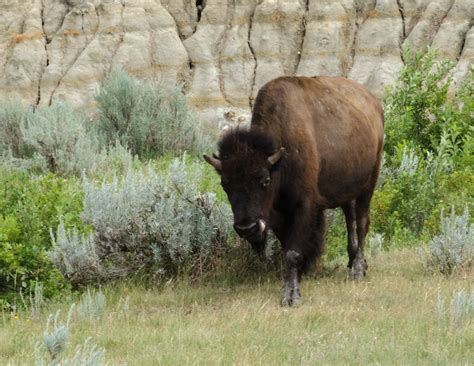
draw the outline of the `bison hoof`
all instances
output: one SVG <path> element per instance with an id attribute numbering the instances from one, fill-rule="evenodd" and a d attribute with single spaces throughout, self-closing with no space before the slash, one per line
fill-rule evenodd
<path id="1" fill-rule="evenodd" d="M 300 290 L 291 288 L 292 289 L 285 289 L 283 297 L 281 303 L 282 306 L 285 307 L 297 306 L 301 304 L 301 297 Z"/>
<path id="2" fill-rule="evenodd" d="M 348 277 L 352 280 L 359 280 L 363 278 L 366 274 L 368 267 L 367 263 L 364 257 L 361 259 L 356 259 L 352 264 L 352 266 L 349 271 Z"/>

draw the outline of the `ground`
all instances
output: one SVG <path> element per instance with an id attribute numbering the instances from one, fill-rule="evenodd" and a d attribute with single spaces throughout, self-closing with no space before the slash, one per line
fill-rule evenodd
<path id="1" fill-rule="evenodd" d="M 474 365 L 474 322 L 471 315 L 457 325 L 450 322 L 450 305 L 453 294 L 462 289 L 468 294 L 474 289 L 472 269 L 449 277 L 431 273 L 423 268 L 412 249 L 385 253 L 369 259 L 369 276 L 358 283 L 346 280 L 347 271 L 342 264 L 323 276 L 311 276 L 302 282 L 303 305 L 295 308 L 283 308 L 279 304 L 281 282 L 274 276 L 230 285 L 225 281 L 212 281 L 205 284 L 190 284 L 185 281 L 170 282 L 158 288 L 148 288 L 127 283 L 104 288 L 107 303 L 105 313 L 97 319 L 88 320 L 72 318 L 69 355 L 73 355 L 75 346 L 90 336 L 92 342 L 106 349 L 105 358 L 109 365 L 181 365 L 185 364 L 290 365 L 353 364 L 412 365 L 416 364 L 437 365 Z M 23 312 L 13 315 L 4 313 L 0 336 L 0 365 L 33 365 L 35 344 L 42 341 L 47 315 L 61 308 L 64 315 L 73 300 L 65 299 L 60 303 L 49 304 L 37 319 Z M 448 312 L 446 316 L 440 316 L 437 309 L 438 297 L 444 298 Z"/>

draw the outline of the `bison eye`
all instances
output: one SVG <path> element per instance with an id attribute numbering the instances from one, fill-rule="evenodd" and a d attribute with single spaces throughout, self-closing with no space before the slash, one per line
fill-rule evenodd
<path id="1" fill-rule="evenodd" d="M 261 181 L 262 187 L 267 188 L 270 183 L 271 180 L 270 177 L 267 177 Z"/>

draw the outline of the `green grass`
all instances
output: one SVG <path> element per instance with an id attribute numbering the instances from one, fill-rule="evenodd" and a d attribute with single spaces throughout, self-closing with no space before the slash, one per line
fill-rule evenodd
<path id="1" fill-rule="evenodd" d="M 457 328 L 438 317 L 436 305 L 439 294 L 450 301 L 453 292 L 463 289 L 469 293 L 473 285 L 472 270 L 448 277 L 425 272 L 412 249 L 383 254 L 369 261 L 369 276 L 361 282 L 346 281 L 346 269 L 342 265 L 326 276 L 309 276 L 302 282 L 303 306 L 288 309 L 279 306 L 280 280 L 272 274 L 236 283 L 230 286 L 219 280 L 194 285 L 184 281 L 171 282 L 155 288 L 123 283 L 103 289 L 107 299 L 107 311 L 98 321 L 73 319 L 69 350 L 71 356 L 76 345 L 91 337 L 93 342 L 106 349 L 106 361 L 111 365 L 148 365 L 217 364 L 260 365 L 298 364 L 309 365 L 324 364 L 469 365 L 474 361 L 474 322 L 470 319 Z M 26 312 L 14 315 L 4 314 L 0 337 L 0 364 L 29 365 L 34 363 L 34 347 L 36 342 L 41 341 L 48 314 L 62 308 L 63 319 L 73 299 L 59 304 L 49 304 L 38 319 L 31 319 Z M 124 299 L 128 299 L 129 307 L 124 309 Z"/>

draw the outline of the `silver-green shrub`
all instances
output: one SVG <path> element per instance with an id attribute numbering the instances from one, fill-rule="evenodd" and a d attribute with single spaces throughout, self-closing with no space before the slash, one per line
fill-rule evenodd
<path id="1" fill-rule="evenodd" d="M 74 307 L 74 304 L 70 309 L 68 315 L 67 320 L 65 324 L 59 322 L 59 317 L 60 313 L 59 310 L 57 311 L 53 322 L 53 317 L 51 314 L 48 318 L 46 329 L 44 332 L 43 337 L 44 344 L 50 356 L 52 361 L 58 360 L 63 354 L 67 347 L 70 335 L 70 325 Z M 50 331 L 50 326 L 52 328 Z"/>
<path id="2" fill-rule="evenodd" d="M 18 101 L 8 101 L 0 103 L 0 155 L 10 154 L 13 158 L 17 159 L 22 157 L 29 152 L 24 142 L 21 127 L 31 115 L 31 111 L 28 108 L 24 106 Z"/>
<path id="3" fill-rule="evenodd" d="M 100 114 L 99 129 L 106 145 L 114 144 L 118 140 L 124 146 L 131 150 L 132 154 L 147 158 L 151 158 L 169 153 L 180 154 L 185 151 L 192 152 L 200 152 L 211 147 L 208 138 L 203 135 L 199 129 L 197 118 L 187 104 L 185 97 L 178 87 L 169 95 L 164 94 L 159 84 L 139 80 L 129 75 L 121 69 L 115 69 L 104 80 L 101 88 L 96 97 Z"/>
<path id="4" fill-rule="evenodd" d="M 51 236 L 53 249 L 49 253 L 49 257 L 53 263 L 67 279 L 74 283 L 79 284 L 83 278 L 94 278 L 99 281 L 104 275 L 104 270 L 97 254 L 94 240 L 95 234 L 83 235 L 79 235 L 76 230 L 66 231 L 63 221 L 61 219 L 55 236 L 51 230 Z"/>
<path id="5" fill-rule="evenodd" d="M 426 267 L 440 272 L 446 274 L 450 274 L 459 268 L 466 267 L 472 264 L 474 257 L 474 224 L 470 223 L 469 213 L 466 207 L 462 216 L 456 216 L 453 210 L 450 215 L 445 217 L 442 211 L 441 216 L 441 233 L 433 238 L 430 242 L 428 247 L 428 251 L 420 251 L 419 254 L 421 259 Z"/>
<path id="6" fill-rule="evenodd" d="M 228 243 L 231 230 L 231 213 L 228 205 L 217 200 L 215 193 L 202 193 L 199 188 L 205 178 L 202 174 L 202 163 L 186 164 L 183 159 L 174 159 L 165 175 L 160 174 L 150 165 L 142 169 L 130 169 L 124 177 L 98 183 L 84 179 L 84 209 L 82 220 L 93 227 L 96 232 L 88 239 L 80 239 L 73 232 L 66 233 L 60 225 L 53 250 L 50 255 L 58 269 L 74 283 L 79 284 L 122 277 L 143 269 L 155 275 L 166 275 L 180 273 L 186 273 L 193 276 L 201 274 L 214 264 L 215 260 L 229 248 Z"/>
<path id="7" fill-rule="evenodd" d="M 24 141 L 33 151 L 45 160 L 49 170 L 52 172 L 64 175 L 79 175 L 84 171 L 88 171 L 93 165 L 99 151 L 99 147 L 97 139 L 94 134 L 88 128 L 85 119 L 83 115 L 71 109 L 68 105 L 61 103 L 57 103 L 52 106 L 43 108 L 30 115 L 26 123 L 22 126 L 21 130 Z"/>
<path id="8" fill-rule="evenodd" d="M 87 290 L 83 295 L 80 301 L 77 305 L 77 314 L 79 318 L 84 318 L 95 319 L 101 317 L 105 310 L 106 304 L 106 300 L 105 296 L 101 290 L 92 290 L 88 287 Z"/>
<path id="9" fill-rule="evenodd" d="M 38 342 L 35 347 L 35 365 L 40 366 L 97 366 L 105 364 L 105 350 L 92 343 L 90 337 L 85 340 L 83 344 L 76 346 L 74 354 L 71 358 L 65 357 L 67 352 L 68 345 L 71 334 L 71 323 L 75 308 L 73 304 L 69 310 L 66 323 L 60 322 L 59 317 L 60 313 L 58 310 L 55 316 L 50 315 L 47 322 L 46 329 L 43 334 L 43 343 Z M 43 349 L 46 349 L 49 356 L 47 361 L 45 359 Z"/>
<path id="10" fill-rule="evenodd" d="M 384 235 L 379 233 L 375 233 L 368 238 L 368 240 L 370 251 L 371 256 L 376 257 L 374 256 L 380 255 L 383 249 L 383 247 Z"/>
<path id="11" fill-rule="evenodd" d="M 448 310 L 446 307 L 444 298 L 440 295 L 438 295 L 437 307 L 437 311 L 439 319 L 453 327 L 458 328 L 469 323 L 474 315 L 474 290 L 472 290 L 470 294 L 466 294 L 464 290 L 462 289 L 453 293 L 450 304 L 450 308 Z"/>

